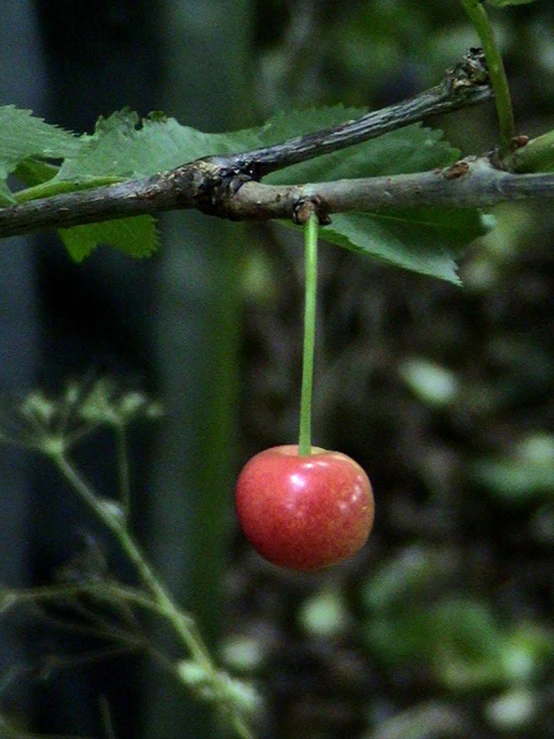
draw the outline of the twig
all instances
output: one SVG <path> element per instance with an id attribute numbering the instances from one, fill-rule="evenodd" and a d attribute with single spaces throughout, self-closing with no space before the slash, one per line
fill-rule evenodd
<path id="1" fill-rule="evenodd" d="M 123 550 L 135 567 L 144 587 L 156 605 L 156 610 L 163 614 L 188 650 L 196 671 L 200 673 L 202 680 L 208 687 L 215 703 L 219 708 L 227 710 L 236 734 L 243 739 L 252 739 L 253 735 L 245 719 L 237 706 L 237 698 L 229 695 L 228 686 L 231 680 L 218 670 L 192 619 L 181 611 L 163 585 L 157 578 L 140 548 L 131 535 L 125 524 L 125 519 L 115 511 L 113 506 L 100 499 L 67 456 L 62 446 L 53 443 L 50 450 L 42 449 L 48 455 L 73 489 L 94 512 L 100 521 L 114 534 Z M 182 682 L 189 684 L 181 673 Z M 148 596 L 143 603 L 148 604 Z"/>
<path id="2" fill-rule="evenodd" d="M 153 597 L 189 649 L 192 657 L 202 665 L 208 674 L 215 673 L 216 669 L 211 660 L 208 650 L 198 637 L 196 633 L 192 633 L 193 625 L 188 617 L 184 616 L 160 583 L 137 544 L 131 536 L 126 526 L 124 518 L 117 515 L 111 506 L 105 504 L 95 493 L 66 455 L 63 450 L 51 453 L 50 457 L 58 469 L 82 499 L 94 512 L 103 523 L 117 538 L 123 550 L 134 565 L 144 585 Z"/>
<path id="3" fill-rule="evenodd" d="M 530 174 L 515 174 L 495 168 L 487 156 L 463 160 L 443 169 L 411 174 L 358 179 L 349 179 L 295 186 L 273 186 L 255 182 L 246 183 L 228 203 L 228 217 L 234 220 L 243 219 L 254 219 L 260 221 L 279 218 L 284 219 L 293 217 L 298 202 L 309 199 L 319 202 L 318 212 L 320 216 L 338 212 L 357 211 L 385 212 L 393 208 L 426 206 L 477 207 L 488 207 L 501 202 L 535 198 L 554 198 L 554 173 Z"/>
<path id="4" fill-rule="evenodd" d="M 486 156 L 462 161 L 447 168 L 411 174 L 284 186 L 274 186 L 252 181 L 246 182 L 226 197 L 222 195 L 217 204 L 217 215 L 234 220 L 294 219 L 298 203 L 310 198 L 319 201 L 318 215 L 352 211 L 372 212 L 412 206 L 488 207 L 501 202 L 537 198 L 554 198 L 554 173 L 515 174 L 495 168 Z M 52 226 L 66 226 L 177 208 L 194 208 L 194 195 L 189 192 L 187 198 L 183 190 L 159 189 L 153 200 L 136 200 L 141 196 L 132 188 L 139 183 L 129 181 L 106 195 L 91 191 L 63 197 L 63 205 L 56 209 L 57 198 L 33 202 L 0 211 L 0 236 L 14 235 Z M 69 198 L 74 201 L 74 209 L 66 203 Z"/>
<path id="5" fill-rule="evenodd" d="M 440 84 L 409 99 L 377 111 L 370 112 L 358 119 L 303 136 L 297 137 L 280 144 L 229 157 L 228 166 L 259 179 L 271 172 L 332 152 L 364 142 L 423 119 L 450 112 L 491 99 L 492 94 L 483 53 L 480 49 L 469 49 L 460 63 L 448 71 Z"/>

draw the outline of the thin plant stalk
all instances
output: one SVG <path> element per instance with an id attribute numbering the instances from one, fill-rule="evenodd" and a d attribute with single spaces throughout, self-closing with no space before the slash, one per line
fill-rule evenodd
<path id="1" fill-rule="evenodd" d="M 50 449 L 48 455 L 72 488 L 93 511 L 101 521 L 116 537 L 121 548 L 133 563 L 145 588 L 149 591 L 164 617 L 170 622 L 173 628 L 187 648 L 193 660 L 201 668 L 207 679 L 215 688 L 220 681 L 220 675 L 193 621 L 180 610 L 154 573 L 147 560 L 127 528 L 122 510 L 115 504 L 110 501 L 103 501 L 76 468 L 61 445 Z M 231 721 L 236 732 L 242 739 L 252 739 L 252 735 L 245 721 L 237 712 L 233 712 Z"/>
<path id="2" fill-rule="evenodd" d="M 314 359 L 316 320 L 317 282 L 317 263 L 318 217 L 313 213 L 309 218 L 304 227 L 305 263 L 305 290 L 304 333 L 302 375 L 300 410 L 300 426 L 298 452 L 300 456 L 310 455 L 311 451 L 311 427 Z"/>
<path id="3" fill-rule="evenodd" d="M 57 467 L 72 487 L 93 510 L 103 523 L 116 537 L 121 547 L 135 566 L 144 586 L 148 589 L 162 609 L 166 617 L 186 644 L 195 660 L 201 664 L 208 674 L 215 672 L 215 667 L 212 662 L 206 647 L 201 643 L 196 634 L 192 636 L 189 621 L 184 619 L 179 609 L 173 601 L 152 570 L 141 550 L 130 534 L 125 524 L 125 520 L 117 506 L 101 500 L 92 489 L 88 482 L 83 478 L 63 451 L 52 455 L 53 460 Z"/>
<path id="4" fill-rule="evenodd" d="M 126 425 L 123 423 L 117 423 L 114 428 L 117 459 L 117 467 L 119 478 L 119 492 L 120 504 L 126 518 L 128 517 L 130 509 L 130 480 L 129 457 L 127 446 L 127 440 Z"/>
<path id="5" fill-rule="evenodd" d="M 502 57 L 484 5 L 480 0 L 462 0 L 463 5 L 479 37 L 484 51 L 492 85 L 499 127 L 500 151 L 501 158 L 510 154 L 513 149 L 513 141 L 516 133 L 513 109 L 509 87 Z"/>

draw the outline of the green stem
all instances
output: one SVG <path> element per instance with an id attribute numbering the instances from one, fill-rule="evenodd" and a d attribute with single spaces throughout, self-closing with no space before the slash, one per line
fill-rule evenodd
<path id="1" fill-rule="evenodd" d="M 27 202 L 35 199 L 49 197 L 56 195 L 91 189 L 118 183 L 122 182 L 125 178 L 114 176 L 95 176 L 79 181 L 64 180 L 56 181 L 49 180 L 19 191 L 15 194 L 15 198 L 18 204 Z"/>
<path id="2" fill-rule="evenodd" d="M 513 147 L 513 139 L 515 135 L 515 123 L 509 87 L 501 54 L 495 39 L 492 28 L 483 3 L 478 0 L 461 0 L 479 36 L 484 51 L 495 96 L 495 102 L 499 126 L 500 144 L 500 156 L 504 157 L 510 153 Z"/>
<path id="3" fill-rule="evenodd" d="M 154 573 L 146 558 L 128 530 L 122 513 L 108 501 L 103 501 L 96 493 L 71 462 L 62 448 L 58 446 L 49 451 L 48 455 L 71 486 L 117 539 L 122 549 L 133 563 L 145 588 L 149 591 L 158 609 L 170 623 L 188 649 L 192 658 L 199 666 L 216 693 L 221 682 L 221 676 L 208 651 L 192 619 L 180 610 Z M 230 720 L 237 735 L 244 739 L 252 739 L 253 735 L 239 711 L 231 709 Z"/>
<path id="4" fill-rule="evenodd" d="M 317 253 L 318 219 L 316 215 L 312 213 L 304 227 L 305 253 L 305 298 L 302 382 L 300 408 L 300 426 L 298 452 L 300 456 L 310 455 L 311 451 L 311 422 L 315 336 L 317 283 Z"/>
<path id="5" fill-rule="evenodd" d="M 100 499 L 63 452 L 58 452 L 51 455 L 53 461 L 71 486 L 91 508 L 102 522 L 116 537 L 121 547 L 135 566 L 144 585 L 152 595 L 165 614 L 167 618 L 188 648 L 192 656 L 205 669 L 207 674 L 216 673 L 216 669 L 212 662 L 208 652 L 196 633 L 191 633 L 190 619 L 185 618 L 161 584 L 149 565 L 145 557 L 127 529 L 125 523 L 125 519 L 119 514 L 115 508 Z"/>
<path id="6" fill-rule="evenodd" d="M 126 518 L 128 518 L 130 511 L 130 482 L 129 455 L 127 449 L 127 442 L 126 427 L 125 423 L 117 423 L 114 429 L 117 458 L 117 467 L 119 478 L 119 490 L 120 504 Z"/>

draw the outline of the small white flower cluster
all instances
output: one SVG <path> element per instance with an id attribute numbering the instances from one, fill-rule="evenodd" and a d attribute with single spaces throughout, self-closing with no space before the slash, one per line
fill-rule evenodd
<path id="1" fill-rule="evenodd" d="M 163 414 L 160 404 L 151 400 L 143 393 L 136 391 L 122 391 L 112 379 L 101 378 L 93 382 L 69 382 L 59 397 L 52 397 L 41 391 L 32 391 L 18 404 L 11 400 L 0 404 L 0 441 L 18 446 L 37 449 L 50 456 L 66 450 L 101 426 L 122 429 L 135 421 L 159 419 Z"/>

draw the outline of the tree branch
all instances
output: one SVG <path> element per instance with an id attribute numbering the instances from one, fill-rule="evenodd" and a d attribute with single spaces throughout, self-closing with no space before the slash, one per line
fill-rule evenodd
<path id="1" fill-rule="evenodd" d="M 372 111 L 358 119 L 303 136 L 297 137 L 277 145 L 229 157 L 228 165 L 258 180 L 273 171 L 363 142 L 429 117 L 452 112 L 461 108 L 490 100 L 493 96 L 488 72 L 482 49 L 470 48 L 457 65 L 447 71 L 440 84 L 409 99 L 377 111 Z"/>
<path id="2" fill-rule="evenodd" d="M 234 220 L 252 220 L 287 219 L 294 218 L 299 205 L 307 200 L 317 203 L 319 217 L 324 219 L 328 214 L 348 211 L 369 212 L 384 211 L 394 208 L 429 206 L 446 206 L 463 208 L 492 206 L 501 202 L 535 198 L 554 197 L 554 173 L 528 174 L 514 174 L 497 168 L 491 164 L 489 157 L 475 157 L 462 160 L 447 168 L 419 173 L 358 179 L 349 179 L 295 186 L 273 186 L 255 182 L 247 182 L 228 202 L 227 217 Z"/>
<path id="3" fill-rule="evenodd" d="M 487 156 L 462 161 L 443 169 L 411 174 L 295 185 L 274 186 L 238 178 L 231 179 L 220 196 L 214 214 L 233 220 L 297 219 L 299 205 L 308 200 L 317 201 L 319 214 L 324 223 L 329 213 L 353 211 L 382 211 L 392 208 L 425 206 L 486 207 L 500 202 L 534 198 L 554 197 L 554 173 L 530 174 L 515 174 L 495 168 Z M 198 207 L 199 187 L 205 175 L 206 162 L 201 160 L 168 173 L 142 180 L 38 200 L 0 210 L 0 238 L 52 227 L 66 227 L 109 219 L 160 212 L 166 210 Z"/>
<path id="4" fill-rule="evenodd" d="M 194 209 L 233 220 L 265 220 L 279 218 L 301 220 L 301 205 L 308 200 L 316 203 L 321 221 L 325 224 L 329 214 L 344 211 L 374 211 L 413 206 L 446 205 L 458 207 L 489 206 L 501 201 L 554 195 L 554 174 L 513 174 L 494 167 L 489 157 L 467 159 L 443 170 L 403 175 L 286 186 L 271 186 L 260 183 L 259 179 L 269 172 L 361 142 L 428 116 L 446 112 L 489 99 L 491 92 L 482 53 L 472 48 L 455 68 L 448 71 L 441 84 L 407 101 L 363 116 L 359 119 L 265 148 L 229 156 L 207 157 L 146 178 L 29 201 L 0 210 L 0 238 L 51 228 L 64 228 L 107 220 L 157 213 L 174 209 Z"/>
<path id="5" fill-rule="evenodd" d="M 408 100 L 381 110 L 369 113 L 356 120 L 283 142 L 273 146 L 228 156 L 207 157 L 146 178 L 32 200 L 0 209 L 0 238 L 53 228 L 64 228 L 108 220 L 155 213 L 173 209 L 196 208 L 209 214 L 238 219 L 256 217 L 256 203 L 241 208 L 231 202 L 246 182 L 257 181 L 270 172 L 362 142 L 430 116 L 452 111 L 491 99 L 492 93 L 482 50 L 470 49 L 458 65 L 447 71 L 441 84 Z"/>

